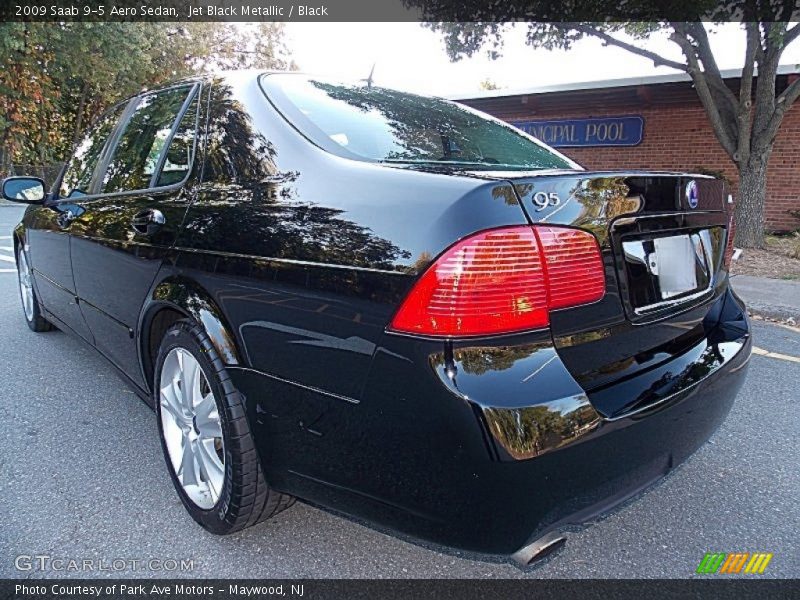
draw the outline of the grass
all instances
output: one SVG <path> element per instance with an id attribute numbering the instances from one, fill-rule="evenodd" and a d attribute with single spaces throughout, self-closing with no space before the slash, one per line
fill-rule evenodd
<path id="1" fill-rule="evenodd" d="M 796 231 L 795 232 L 779 235 L 771 234 L 766 236 L 765 241 L 768 250 L 787 256 L 794 259 L 800 259 L 800 232 Z"/>

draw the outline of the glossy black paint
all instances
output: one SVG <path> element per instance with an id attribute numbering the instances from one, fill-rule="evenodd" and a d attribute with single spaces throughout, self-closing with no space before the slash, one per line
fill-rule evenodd
<path id="1" fill-rule="evenodd" d="M 658 408 L 614 421 L 603 419 L 597 424 L 588 410 L 581 414 L 577 437 L 568 439 L 553 409 L 563 409 L 566 415 L 582 405 L 582 395 L 557 358 L 543 370 L 529 352 L 548 352 L 537 346 L 537 335 L 515 336 L 493 341 L 489 346 L 514 348 L 514 353 L 501 355 L 496 364 L 479 359 L 467 367 L 463 358 L 455 364 L 459 396 L 439 397 L 437 383 L 419 375 L 423 364 L 439 357 L 443 343 L 419 342 L 411 346 L 389 337 L 376 358 L 361 406 L 370 431 L 375 427 L 384 439 L 354 461 L 348 487 L 338 471 L 337 504 L 361 504 L 349 487 L 381 499 L 381 487 L 390 485 L 392 501 L 408 513 L 402 518 L 373 500 L 369 504 L 376 514 L 406 531 L 474 551 L 507 554 L 556 527 L 580 523 L 618 503 L 659 478 L 692 453 L 724 419 L 743 380 L 750 353 L 750 338 L 728 322 L 713 327 L 719 307 L 708 318 L 713 332 L 725 331 L 725 339 L 742 344 L 738 353 L 695 387 L 686 387 Z M 645 394 L 650 382 L 632 378 L 607 394 L 639 396 Z M 732 323 L 739 324 L 746 318 L 737 301 L 726 292 Z M 463 356 L 485 354 L 487 345 L 461 344 Z M 403 461 L 387 461 L 386 439 L 398 444 L 391 448 L 403 457 Z M 487 370 L 479 377 L 467 371 L 475 368 Z M 448 377 L 443 369 L 436 373 L 440 381 Z M 474 427 L 470 412 L 483 427 Z M 404 418 L 409 413 L 420 415 L 414 420 Z M 397 407 L 388 415 L 383 406 Z"/>
<path id="2" fill-rule="evenodd" d="M 723 188 L 715 180 L 701 180 L 702 204 L 693 212 L 683 205 L 680 191 L 690 176 L 670 174 L 561 172 L 472 172 L 443 167 L 387 166 L 335 156 L 310 143 L 284 120 L 265 98 L 252 72 L 202 82 L 197 145 L 192 170 L 185 182 L 165 189 L 74 199 L 51 198 L 44 206 L 30 206 L 14 240 L 29 247 L 37 291 L 49 315 L 99 349 L 148 398 L 159 323 L 169 318 L 190 317 L 204 326 L 243 396 L 268 482 L 279 490 L 431 541 L 481 552 L 510 554 L 544 531 L 583 520 L 618 503 L 670 470 L 704 442 L 726 415 L 745 374 L 750 352 L 748 324 L 741 302 L 732 295 L 723 268 L 707 296 L 668 314 L 636 324 L 625 310 L 630 296 L 619 245 L 623 235 L 727 226 Z M 484 339 L 436 341 L 386 333 L 386 325 L 419 274 L 450 245 L 477 230 L 538 222 L 589 228 L 599 239 L 606 268 L 607 296 L 593 305 L 553 312 L 550 329 Z M 166 225 L 146 234 L 135 229 L 132 218 L 147 208 L 162 211 Z M 531 198 L 538 191 L 559 193 L 561 204 L 541 211 Z"/>
<path id="3" fill-rule="evenodd" d="M 57 319 L 60 327 L 65 326 L 84 340 L 94 344 L 94 338 L 85 321 L 78 302 L 70 255 L 70 237 L 68 229 L 73 215 L 80 214 L 81 207 L 68 200 L 45 208 L 31 207 L 27 210 L 23 222 L 25 229 L 24 238 L 26 246 L 30 247 L 30 262 L 33 273 L 37 294 L 46 312 Z"/>

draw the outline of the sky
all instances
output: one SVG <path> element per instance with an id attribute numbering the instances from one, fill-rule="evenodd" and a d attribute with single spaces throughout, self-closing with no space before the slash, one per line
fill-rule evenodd
<path id="1" fill-rule="evenodd" d="M 440 35 L 416 23 L 291 23 L 286 25 L 287 43 L 294 59 L 302 71 L 342 80 L 365 78 L 375 62 L 374 84 L 416 93 L 454 97 L 466 97 L 480 89 L 480 82 L 487 79 L 508 90 L 558 84 L 673 73 L 672 69 L 654 66 L 652 62 L 615 47 L 605 47 L 599 40 L 583 39 L 568 52 L 530 48 L 524 44 L 525 25 L 518 24 L 506 35 L 503 56 L 497 60 L 489 60 L 484 53 L 453 63 L 447 57 Z M 711 36 L 712 48 L 721 68 L 741 68 L 745 45 L 744 35 L 739 24 L 726 24 L 716 27 Z M 664 36 L 648 41 L 646 47 L 676 60 L 682 60 L 678 48 Z M 796 41 L 783 52 L 782 64 L 800 65 L 800 42 Z"/>

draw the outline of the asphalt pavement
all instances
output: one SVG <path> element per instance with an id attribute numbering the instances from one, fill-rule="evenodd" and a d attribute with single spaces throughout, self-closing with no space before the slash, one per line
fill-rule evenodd
<path id="1" fill-rule="evenodd" d="M 770 552 L 775 554 L 763 577 L 800 577 L 800 445 L 797 440 L 800 429 L 800 361 L 800 333 L 768 323 L 754 323 L 755 345 L 776 355 L 753 355 L 749 376 L 726 423 L 688 462 L 644 495 L 588 529 L 570 536 L 565 547 L 553 557 L 524 572 L 510 563 L 476 560 L 423 547 L 299 502 L 269 522 L 227 537 L 212 536 L 194 523 L 183 508 L 168 477 L 158 440 L 154 413 L 133 394 L 97 353 L 59 331 L 35 335 L 23 322 L 12 256 L 11 228 L 19 219 L 22 209 L 0 205 L 0 433 L 4 448 L 0 452 L 0 577 L 148 577 L 389 578 L 402 577 L 519 578 L 691 577 L 706 552 Z"/>

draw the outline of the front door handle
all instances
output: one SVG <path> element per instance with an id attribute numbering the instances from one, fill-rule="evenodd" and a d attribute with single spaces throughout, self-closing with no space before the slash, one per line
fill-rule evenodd
<path id="1" fill-rule="evenodd" d="M 138 233 L 149 236 L 155 234 L 165 223 L 165 218 L 162 212 L 156 209 L 147 209 L 138 213 L 132 218 L 131 223 L 132 228 Z"/>

